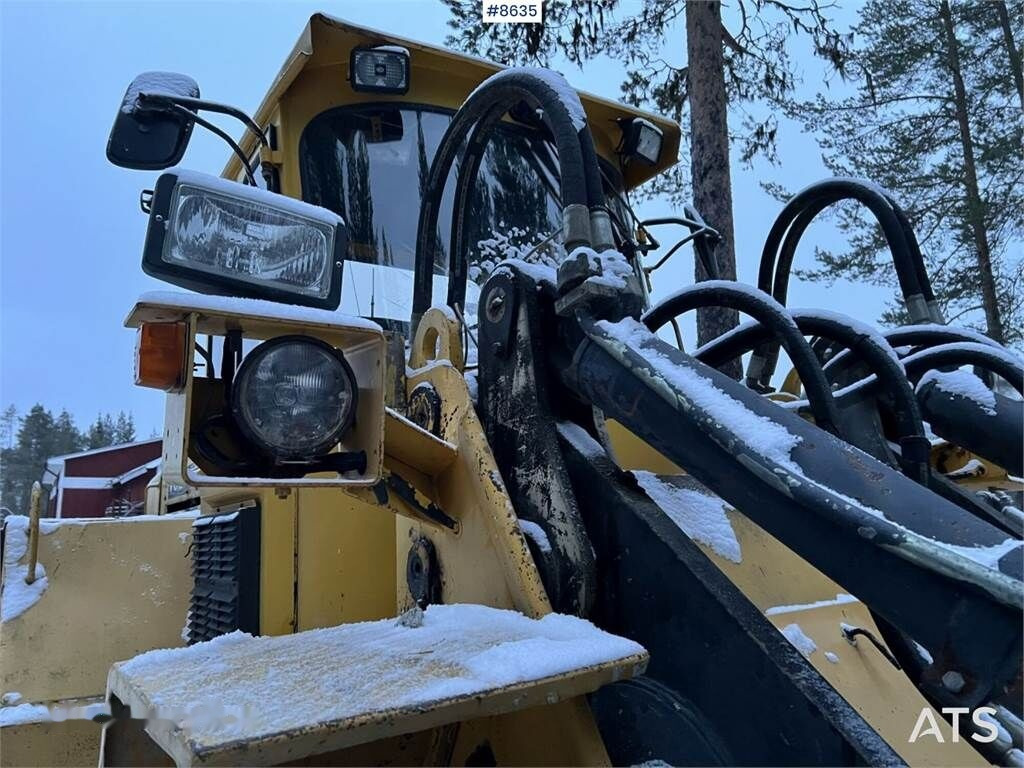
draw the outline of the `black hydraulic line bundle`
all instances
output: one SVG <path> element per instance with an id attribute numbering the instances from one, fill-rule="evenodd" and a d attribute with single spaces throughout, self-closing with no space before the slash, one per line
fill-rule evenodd
<path id="1" fill-rule="evenodd" d="M 591 134 L 578 96 L 558 74 L 539 69 L 520 68 L 505 70 L 491 77 L 474 91 L 456 114 L 442 138 L 428 174 L 419 217 L 413 309 L 413 328 L 431 303 L 438 241 L 437 235 L 442 197 L 449 174 L 458 159 L 458 171 L 449 254 L 447 304 L 454 307 L 464 304 L 467 274 L 466 260 L 468 231 L 466 217 L 483 154 L 499 121 L 512 110 L 525 108 L 539 115 L 555 143 L 560 170 L 560 201 L 563 213 L 562 240 L 567 252 L 579 246 L 592 246 L 600 250 L 612 246 L 610 221 L 605 204 L 599 165 Z"/>

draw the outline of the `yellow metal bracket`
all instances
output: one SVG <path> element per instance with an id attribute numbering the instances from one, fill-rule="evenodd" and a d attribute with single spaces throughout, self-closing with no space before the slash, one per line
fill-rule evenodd
<path id="1" fill-rule="evenodd" d="M 437 360 L 448 360 L 456 370 L 462 371 L 465 366 L 465 357 L 461 334 L 461 325 L 454 311 L 448 307 L 433 307 L 425 312 L 416 331 L 410 353 L 410 368 L 421 369 L 430 362 Z"/>

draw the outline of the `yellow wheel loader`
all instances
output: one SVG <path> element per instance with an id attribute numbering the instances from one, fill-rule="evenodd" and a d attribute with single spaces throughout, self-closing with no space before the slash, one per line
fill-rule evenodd
<path id="1" fill-rule="evenodd" d="M 675 164 L 681 129 L 671 121 L 576 91 L 551 70 L 507 68 L 317 14 L 312 18 L 254 116 L 202 96 L 192 77 L 151 71 L 132 81 L 117 111 L 106 154 L 118 166 L 164 172 L 139 200 L 149 220 L 142 269 L 184 291 L 146 293 L 130 308 L 125 325 L 137 332 L 135 383 L 167 392 L 162 468 L 143 517 L 95 521 L 8 516 L 3 531 L 1 764 L 8 765 L 1021 765 L 1022 545 L 1022 368 L 1017 354 L 942 321 L 910 222 L 889 193 L 861 180 L 833 179 L 801 191 L 782 211 L 765 244 L 758 288 L 717 279 L 715 225 L 688 206 L 677 217 L 640 221 L 629 204 L 629 191 Z M 846 316 L 784 307 L 796 243 L 819 211 L 853 198 L 878 218 L 914 325 L 882 333 Z M 733 306 L 752 320 L 689 354 L 679 342 L 678 316 L 707 306 Z M 710 276 L 651 306 L 651 273 L 688 242 Z M 220 178 L 176 167 L 196 126 L 221 135 L 233 152 Z M 742 383 L 716 369 L 750 352 Z M 241 120 L 246 132 L 237 141 L 209 116 Z M 778 389 L 773 384 L 781 348 L 794 368 Z M 653 231 L 684 234 L 663 250 Z"/>

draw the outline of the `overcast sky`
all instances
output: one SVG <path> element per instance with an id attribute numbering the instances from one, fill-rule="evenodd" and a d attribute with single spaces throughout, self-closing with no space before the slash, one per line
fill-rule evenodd
<path id="1" fill-rule="evenodd" d="M 152 186 L 157 174 L 119 169 L 106 162 L 104 151 L 111 123 L 129 80 L 143 70 L 187 72 L 198 81 L 204 96 L 254 111 L 311 14 L 318 10 L 411 38 L 440 44 L 446 35 L 447 13 L 439 0 L 385 0 L 333 2 L 201 2 L 0 2 L 0 386 L 0 407 L 13 403 L 22 414 L 37 401 L 52 409 L 68 408 L 83 427 L 101 411 L 133 411 L 140 436 L 162 427 L 163 394 L 132 386 L 133 332 L 121 326 L 138 294 L 166 286 L 142 273 L 140 263 L 146 220 L 138 205 L 139 190 Z M 781 167 L 732 168 L 739 278 L 753 283 L 763 239 L 780 205 L 761 191 L 758 181 L 774 178 L 793 190 L 825 176 L 816 144 L 794 124 L 784 124 L 780 138 Z M 793 306 L 823 306 L 874 321 L 888 296 L 884 290 L 846 284 L 835 287 L 793 285 L 789 298 Z M 575 86 L 617 100 L 623 68 L 603 61 L 582 71 L 568 65 L 562 71 Z M 197 127 L 182 165 L 218 174 L 229 151 L 221 141 Z M 656 294 L 667 294 L 692 281 L 691 255 L 687 252 L 656 274 Z M 836 245 L 833 228 L 824 224 L 812 228 L 796 261 L 806 263 L 813 244 Z M 793 51 L 809 85 L 819 82 L 822 65 L 801 48 Z M 648 215 L 667 215 L 668 207 L 654 203 L 642 207 Z M 237 136 L 240 131 L 230 121 L 221 123 Z M 672 62 L 681 59 L 677 50 L 665 52 Z"/>

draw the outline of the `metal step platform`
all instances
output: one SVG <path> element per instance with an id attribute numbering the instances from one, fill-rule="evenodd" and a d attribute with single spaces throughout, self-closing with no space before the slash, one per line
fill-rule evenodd
<path id="1" fill-rule="evenodd" d="M 394 619 L 345 625 L 274 637 L 256 637 L 237 632 L 186 648 L 152 651 L 113 666 L 107 683 L 112 705 L 130 707 L 132 719 L 147 719 L 146 734 L 179 766 L 244 764 L 271 765 L 471 719 L 553 704 L 593 691 L 606 684 L 642 674 L 649 658 L 642 645 L 602 631 L 582 619 L 556 614 L 533 620 L 515 612 L 476 605 L 438 605 Z"/>

